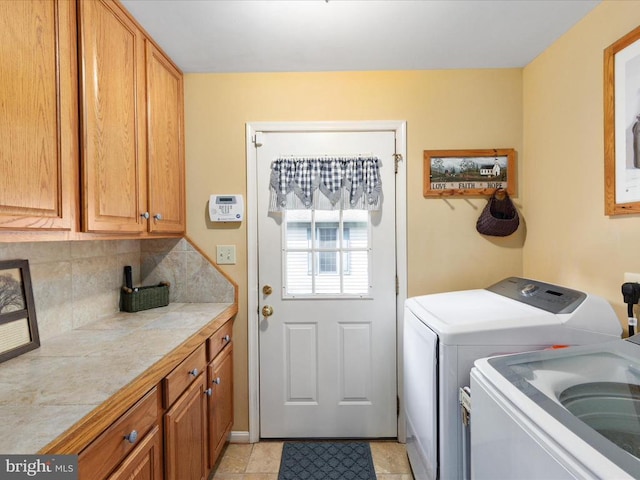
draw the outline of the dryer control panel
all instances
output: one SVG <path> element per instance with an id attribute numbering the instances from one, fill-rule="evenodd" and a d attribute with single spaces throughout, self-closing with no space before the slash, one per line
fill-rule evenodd
<path id="1" fill-rule="evenodd" d="M 509 277 L 487 288 L 489 291 L 506 297 L 555 314 L 567 313 L 571 313 L 588 297 L 585 293 L 564 287 L 519 277 Z"/>

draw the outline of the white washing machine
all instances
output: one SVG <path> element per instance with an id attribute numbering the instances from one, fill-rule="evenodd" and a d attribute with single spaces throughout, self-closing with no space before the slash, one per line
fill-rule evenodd
<path id="1" fill-rule="evenodd" d="M 414 297 L 406 300 L 404 315 L 404 396 L 407 430 L 407 450 L 415 480 L 454 479 L 468 478 L 468 449 L 464 440 L 458 394 L 460 387 L 469 386 L 471 369 L 475 360 L 495 355 L 543 349 L 555 345 L 575 345 L 595 343 L 621 338 L 622 328 L 611 306 L 602 298 L 559 286 L 517 277 L 511 277 L 485 289 L 452 292 Z"/>
<path id="2" fill-rule="evenodd" d="M 472 411 L 471 432 L 471 474 L 474 479 L 498 480 L 535 479 L 555 480 L 566 479 L 621 479 L 640 478 L 640 344 L 640 336 L 630 340 L 619 340 L 597 345 L 573 347 L 561 350 L 535 352 L 478 360 L 471 373 Z"/>

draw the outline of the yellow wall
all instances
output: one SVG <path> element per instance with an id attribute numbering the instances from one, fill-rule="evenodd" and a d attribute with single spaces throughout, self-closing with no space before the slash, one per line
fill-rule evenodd
<path id="1" fill-rule="evenodd" d="M 527 276 L 570 286 L 603 296 L 612 303 L 621 319 L 627 318 L 620 291 L 625 272 L 640 272 L 640 220 L 638 216 L 608 217 L 604 215 L 603 49 L 640 24 L 640 1 L 605 1 L 588 16 L 524 69 L 523 80 L 524 143 L 523 190 L 525 194 L 523 211 L 528 229 L 524 252 L 523 272 Z"/>
<path id="2" fill-rule="evenodd" d="M 235 326 L 235 431 L 248 431 L 247 338 L 247 255 L 246 225 L 250 218 L 240 225 L 212 225 L 206 218 L 207 201 L 211 193 L 246 193 L 245 126 L 247 122 L 304 121 L 406 120 L 408 143 L 408 235 L 408 293 L 413 295 L 458 289 L 481 288 L 507 276 L 522 274 L 522 248 L 525 226 L 511 237 L 491 239 L 479 235 L 475 229 L 475 222 L 486 202 L 484 198 L 426 199 L 422 197 L 423 149 L 515 148 L 518 153 L 519 171 L 525 160 L 522 154 L 522 69 L 491 70 L 254 74 L 190 74 L 185 76 L 185 107 L 187 186 L 187 225 L 189 238 L 215 259 L 215 245 L 237 245 L 237 265 L 221 266 L 240 286 L 240 309 Z"/>

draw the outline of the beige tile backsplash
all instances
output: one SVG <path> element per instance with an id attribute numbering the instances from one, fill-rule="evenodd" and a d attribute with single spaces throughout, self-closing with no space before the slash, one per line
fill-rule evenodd
<path id="1" fill-rule="evenodd" d="M 0 243 L 0 260 L 23 259 L 29 260 L 40 337 L 42 342 L 60 333 L 80 327 L 92 321 L 111 316 L 119 311 L 120 288 L 123 284 L 123 266 L 132 265 L 134 285 L 152 285 L 164 281 L 170 282 L 170 303 L 189 303 L 201 302 L 232 303 L 234 298 L 234 287 L 227 279 L 184 239 L 120 240 L 60 242 Z"/>

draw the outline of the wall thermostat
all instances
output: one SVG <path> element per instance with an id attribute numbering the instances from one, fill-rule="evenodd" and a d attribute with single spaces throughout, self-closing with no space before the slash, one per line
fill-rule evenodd
<path id="1" fill-rule="evenodd" d="M 229 195 L 211 195 L 209 202 L 209 217 L 212 222 L 239 222 L 243 220 L 244 210 L 243 198 L 242 195 L 236 194 L 231 194 Z"/>

